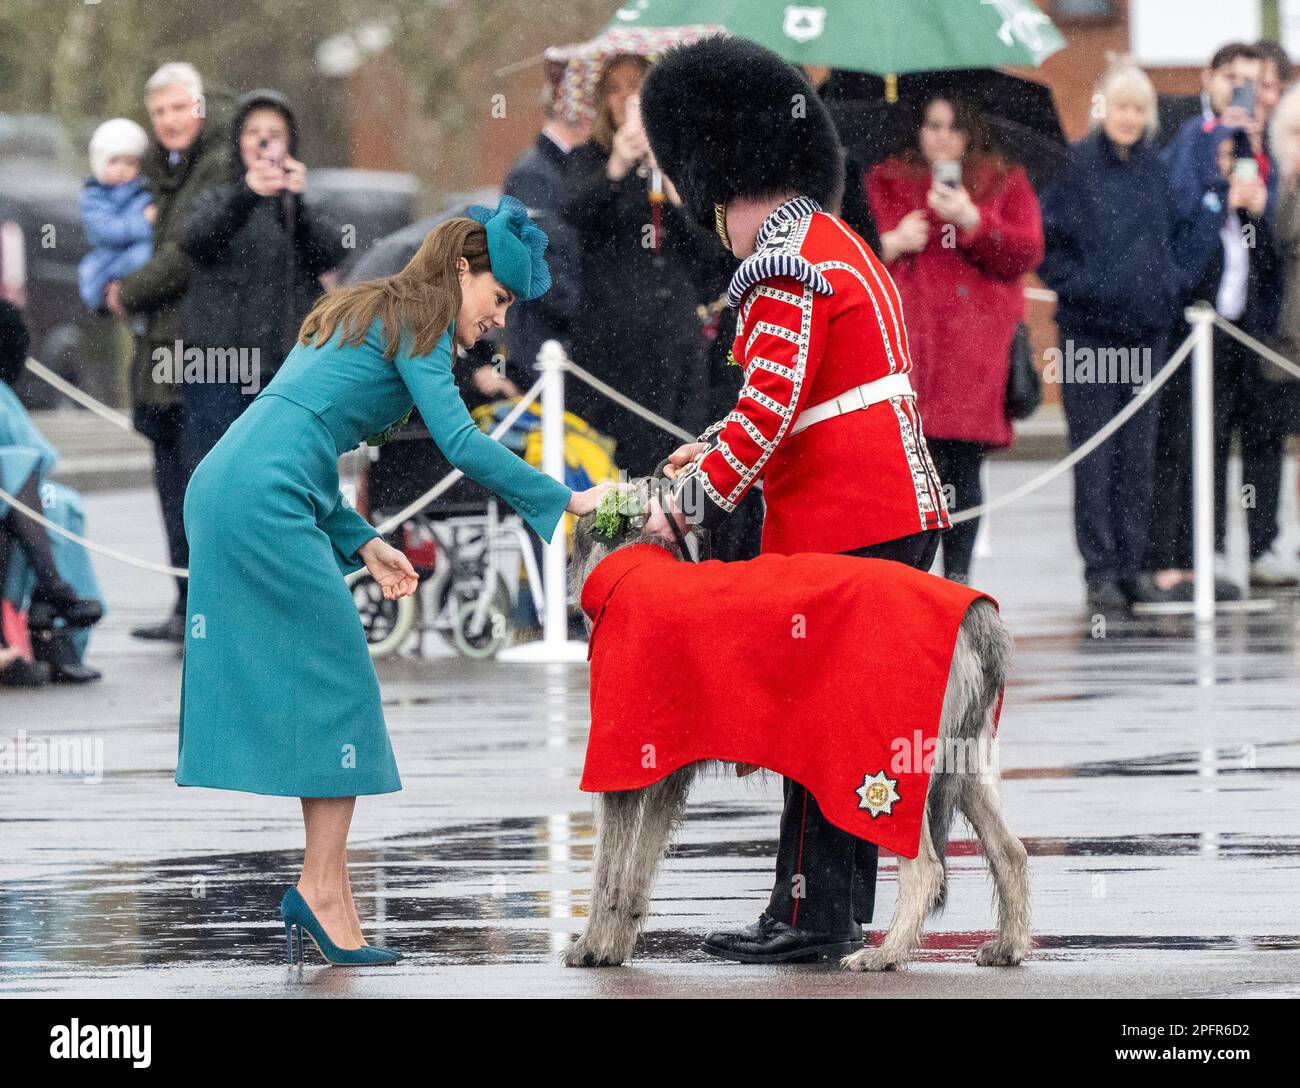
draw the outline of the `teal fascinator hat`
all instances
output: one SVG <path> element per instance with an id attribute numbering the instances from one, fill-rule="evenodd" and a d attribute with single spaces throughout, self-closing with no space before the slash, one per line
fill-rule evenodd
<path id="1" fill-rule="evenodd" d="M 495 210 L 479 205 L 472 205 L 467 212 L 467 216 L 483 224 L 486 230 L 491 269 L 495 277 L 521 300 L 535 299 L 550 289 L 553 280 L 543 254 L 548 244 L 547 235 L 530 220 L 526 206 L 516 198 L 504 194 Z"/>

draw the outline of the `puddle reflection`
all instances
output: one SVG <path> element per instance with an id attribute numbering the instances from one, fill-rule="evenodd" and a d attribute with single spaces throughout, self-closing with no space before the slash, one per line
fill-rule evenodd
<path id="1" fill-rule="evenodd" d="M 379 846 L 352 850 L 352 880 L 360 914 L 372 942 L 397 944 L 422 964 L 465 965 L 552 960 L 585 913 L 594 832 L 590 811 L 479 822 L 393 838 Z M 76 879 L 18 882 L 0 888 L 0 968 L 21 974 L 60 965 L 93 967 L 170 965 L 227 960 L 279 963 L 284 951 L 275 907 L 283 888 L 296 878 L 299 851 L 228 854 L 103 868 Z M 737 908 L 753 906 L 749 887 L 762 888 L 770 872 L 776 841 L 751 834 L 759 807 L 709 803 L 691 808 L 686 839 L 673 852 L 679 866 L 658 888 L 655 926 L 646 934 L 639 959 L 697 961 L 702 924 L 734 891 L 737 875 L 745 873 L 747 892 L 736 898 Z M 1031 857 L 1170 858 L 1209 854 L 1225 858 L 1294 858 L 1300 851 L 1300 842 L 1286 837 L 1216 834 L 1213 852 L 1207 852 L 1203 833 L 1078 838 L 1033 837 L 1023 840 Z M 1137 948 L 1294 948 L 1293 938 L 1049 936 L 1040 939 L 1040 949 L 1059 952 L 1094 947 Z M 969 955 L 988 933 L 927 932 L 925 956 Z M 953 839 L 947 852 L 955 861 L 979 854 L 975 840 Z M 953 879 L 984 878 L 983 864 L 955 863 Z M 894 864 L 887 859 L 881 870 L 882 884 L 895 880 Z"/>

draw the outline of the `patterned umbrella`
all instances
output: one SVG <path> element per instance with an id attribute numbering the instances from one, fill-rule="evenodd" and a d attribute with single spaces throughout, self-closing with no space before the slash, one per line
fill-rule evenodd
<path id="1" fill-rule="evenodd" d="M 605 63 L 614 56 L 631 54 L 654 60 L 665 50 L 673 45 L 690 43 L 710 35 L 725 32 L 720 25 L 700 25 L 695 21 L 688 25 L 662 27 L 614 26 L 587 42 L 549 48 L 544 53 L 549 91 L 565 119 L 576 125 L 595 118 L 595 88 Z"/>
<path id="2" fill-rule="evenodd" d="M 731 33 L 763 44 L 791 63 L 887 75 L 918 71 L 1024 65 L 1036 66 L 1066 43 L 1049 18 L 1030 0 L 824 0 L 819 4 L 797 5 L 781 0 L 626 0 L 609 24 L 610 28 L 672 27 L 684 24 L 720 24 Z"/>

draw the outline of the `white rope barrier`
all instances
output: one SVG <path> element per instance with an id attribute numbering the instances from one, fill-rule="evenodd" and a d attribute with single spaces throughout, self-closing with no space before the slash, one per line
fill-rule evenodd
<path id="1" fill-rule="evenodd" d="M 650 422 L 666 432 L 688 443 L 695 441 L 697 436 L 681 428 L 646 408 L 588 372 L 571 360 L 566 360 L 564 368 L 589 385 L 619 405 Z"/>
<path id="2" fill-rule="evenodd" d="M 954 513 L 950 520 L 955 524 L 978 517 L 1010 504 L 1039 489 L 1066 472 L 1105 441 L 1131 418 L 1169 378 L 1191 350 L 1193 341 L 1190 337 L 1134 399 L 1104 427 L 1068 456 L 1037 477 L 1009 493 L 975 507 Z M 26 515 L 97 554 L 146 570 L 175 577 L 188 577 L 188 570 L 135 558 L 94 543 L 52 523 L 0 489 L 0 497 Z M 694 436 L 631 399 L 567 358 L 563 367 L 607 397 L 662 429 L 687 442 L 694 440 Z M 434 501 L 464 476 L 463 472 L 455 468 L 421 496 L 376 527 L 380 535 L 385 535 Z M 495 440 L 505 433 L 538 396 L 546 380 L 543 374 L 490 434 Z M 93 403 L 103 410 L 96 413 L 108 418 L 119 415 L 73 387 L 67 386 L 78 394 L 73 398 L 89 407 Z M 68 384 L 42 366 L 35 374 L 61 389 Z M 349 584 L 362 577 L 364 570 L 346 576 Z M 130 430 L 132 425 L 124 417 L 118 416 Z"/>
<path id="3" fill-rule="evenodd" d="M 90 551 L 108 558 L 149 571 L 173 577 L 188 577 L 188 570 L 143 560 L 95 543 L 54 523 L 0 487 L 0 500 L 12 506 L 21 513 L 54 532 L 80 545 Z"/>
<path id="4" fill-rule="evenodd" d="M 463 470 L 454 469 L 440 481 L 400 511 L 386 519 L 376 527 L 381 535 L 386 535 L 413 515 L 421 511 L 443 494 L 464 476 Z M 545 378 L 538 379 L 494 429 L 487 436 L 498 441 L 538 397 L 543 387 Z"/>
<path id="5" fill-rule="evenodd" d="M 464 477 L 464 471 L 454 468 L 437 483 L 405 507 L 376 526 L 376 531 L 383 537 L 417 513 L 424 509 Z M 498 440 L 537 398 L 546 380 L 544 375 L 537 380 L 503 419 L 488 435 L 494 440 Z M 345 581 L 350 585 L 364 576 L 366 572 L 364 568 L 345 576 Z"/>
<path id="6" fill-rule="evenodd" d="M 1246 333 L 1231 322 L 1216 313 L 1213 320 L 1221 329 L 1258 354 L 1296 377 L 1300 379 L 1300 367 L 1270 347 Z"/>
<path id="7" fill-rule="evenodd" d="M 1092 453 L 1143 408 L 1198 346 L 1198 333 L 1195 329 L 1154 377 L 1107 424 L 1060 461 L 1014 490 L 980 505 L 952 513 L 950 520 L 955 524 L 975 519 L 1014 503 L 1054 481 Z M 542 393 L 551 379 L 560 387 L 552 402 L 562 404 L 563 371 L 568 371 L 606 397 L 682 441 L 691 442 L 697 437 L 648 409 L 564 356 L 558 344 L 548 343 L 538 358 L 543 373 L 488 436 L 497 441 Z M 140 559 L 92 542 L 50 521 L 1 488 L 0 498 L 26 516 L 92 552 L 140 569 L 174 577 L 188 577 L 188 570 Z M 32 373 L 92 412 L 126 431 L 134 430 L 130 420 L 82 391 L 30 357 L 26 363 Z M 386 535 L 432 503 L 465 475 L 455 468 L 414 501 L 375 527 L 379 535 Z M 1261 356 L 1300 379 L 1300 367 L 1214 312 L 1210 319 L 1199 313 L 1196 324 L 1211 321 Z M 1198 573 L 1206 564 L 1202 555 L 1198 564 L 1197 618 L 1204 619 L 1213 615 L 1212 583 Z M 1026 300 L 1056 302 L 1055 291 L 1026 287 Z M 563 459 L 552 451 L 548 472 L 563 481 Z M 562 442 L 563 430 L 547 432 L 544 419 L 544 444 Z M 563 591 L 552 572 L 548 569 L 546 593 Z M 1203 515 L 1196 517 L 1198 550 L 1204 550 Z M 365 574 L 363 569 L 346 576 L 350 585 Z M 1198 487 L 1198 507 L 1204 504 L 1204 481 Z M 552 349 L 545 366 L 541 364 L 546 347 Z"/>
<path id="8" fill-rule="evenodd" d="M 0 500 L 52 531 L 78 544 L 91 552 L 140 569 L 172 577 L 188 577 L 188 570 L 137 558 L 91 541 L 58 525 L 31 508 L 3 489 L 0 489 Z M 420 497 L 376 527 L 379 535 L 385 535 L 431 503 L 463 477 L 463 471 L 454 469 Z M 545 379 L 540 377 L 488 436 L 497 441 L 537 397 Z M 346 577 L 350 584 L 365 573 L 363 569 Z"/>
<path id="9" fill-rule="evenodd" d="M 1194 346 L 1194 337 L 1190 335 L 1171 357 L 1157 375 L 1134 396 L 1132 402 L 1119 412 L 1102 428 L 1063 459 L 1038 476 L 1004 495 L 975 507 L 968 508 L 951 515 L 950 521 L 954 524 L 973 519 L 1010 504 L 1039 489 L 1061 475 L 1087 456 L 1144 407 L 1158 389 L 1169 380 L 1175 370 L 1184 362 Z"/>
<path id="10" fill-rule="evenodd" d="M 29 356 L 25 361 L 26 367 L 36 376 L 66 396 L 107 421 L 128 432 L 134 431 L 134 425 L 130 419 L 82 391 L 36 360 Z"/>

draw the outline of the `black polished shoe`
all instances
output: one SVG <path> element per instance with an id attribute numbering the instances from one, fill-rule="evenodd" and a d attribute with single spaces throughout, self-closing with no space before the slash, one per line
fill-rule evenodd
<path id="1" fill-rule="evenodd" d="M 43 686 L 49 682 L 50 676 L 49 666 L 42 662 L 32 661 L 22 657 L 17 657 L 0 669 L 0 687 L 36 687 Z"/>
<path id="2" fill-rule="evenodd" d="M 103 616 L 103 606 L 99 600 L 80 597 L 74 587 L 66 582 L 59 582 L 48 586 L 38 586 L 32 595 L 33 606 L 39 604 L 47 606 L 54 615 L 73 627 L 89 627 L 98 622 Z"/>
<path id="3" fill-rule="evenodd" d="M 83 664 L 74 644 L 70 630 L 65 627 L 31 627 L 29 618 L 29 627 L 31 635 L 33 655 L 38 662 L 43 662 L 50 668 L 50 682 L 72 684 L 86 683 L 102 679 L 102 673 Z"/>
<path id="4" fill-rule="evenodd" d="M 76 684 L 90 683 L 102 679 L 102 674 L 99 670 L 80 664 L 59 665 L 51 669 L 50 677 L 51 683 Z"/>
<path id="5" fill-rule="evenodd" d="M 1241 587 L 1234 582 L 1226 578 L 1216 576 L 1214 580 L 1214 594 L 1216 602 L 1229 602 L 1242 600 L 1243 595 Z"/>
<path id="6" fill-rule="evenodd" d="M 1122 610 L 1128 607 L 1129 599 L 1120 587 L 1119 583 L 1112 579 L 1108 579 L 1089 586 L 1087 591 L 1086 604 L 1089 609 L 1100 611 Z"/>
<path id="7" fill-rule="evenodd" d="M 838 959 L 863 947 L 862 928 L 855 923 L 849 932 L 832 934 L 794 928 L 763 913 L 757 923 L 739 930 L 719 931 L 709 934 L 704 941 L 703 950 L 713 956 L 744 963 L 771 964 L 808 963 Z"/>
<path id="8" fill-rule="evenodd" d="M 1190 602 L 1192 598 L 1192 583 L 1180 581 L 1167 588 L 1161 588 L 1157 583 L 1154 575 L 1150 573 L 1143 573 L 1120 581 L 1120 586 L 1131 604 L 1161 604 Z"/>
<path id="9" fill-rule="evenodd" d="M 184 638 L 185 619 L 183 615 L 174 612 L 167 619 L 156 625 L 136 627 L 130 632 L 133 637 L 145 640 L 174 642 L 183 644 Z"/>

